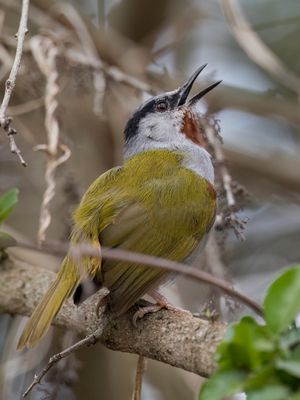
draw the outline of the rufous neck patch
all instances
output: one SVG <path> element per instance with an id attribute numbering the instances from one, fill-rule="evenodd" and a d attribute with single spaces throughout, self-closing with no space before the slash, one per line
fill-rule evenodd
<path id="1" fill-rule="evenodd" d="M 207 181 L 207 189 L 210 195 L 213 200 L 217 200 L 216 199 L 217 196 L 216 191 L 213 185 L 207 180 L 206 183 Z"/>
<path id="2" fill-rule="evenodd" d="M 182 129 L 182 133 L 189 139 L 196 144 L 202 147 L 206 146 L 205 145 L 205 141 L 202 128 L 198 121 L 195 118 L 193 114 L 190 110 L 185 110 L 185 112 L 183 118 Z"/>

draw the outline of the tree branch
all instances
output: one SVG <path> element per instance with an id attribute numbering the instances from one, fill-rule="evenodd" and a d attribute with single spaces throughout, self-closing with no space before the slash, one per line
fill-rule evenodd
<path id="1" fill-rule="evenodd" d="M 220 2 L 224 12 L 224 14 L 235 38 L 241 47 L 249 57 L 253 61 L 282 84 L 299 95 L 300 93 L 300 81 L 297 75 L 290 70 L 288 70 L 279 57 L 277 57 L 273 51 L 264 43 L 253 29 L 244 14 L 238 0 L 221 0 Z"/>
<path id="2" fill-rule="evenodd" d="M 16 130 L 11 127 L 11 118 L 7 117 L 6 113 L 10 100 L 12 94 L 14 89 L 19 69 L 20 68 L 23 49 L 25 38 L 27 31 L 27 25 L 29 4 L 29 0 L 23 0 L 20 20 L 19 27 L 17 34 L 17 45 L 16 50 L 15 57 L 9 76 L 5 84 L 5 91 L 3 99 L 0 108 L 0 125 L 4 130 L 9 138 L 10 148 L 11 152 L 17 155 L 19 159 L 23 166 L 27 165 L 14 139 L 14 135 L 16 134 Z"/>
<path id="3" fill-rule="evenodd" d="M 97 318 L 95 310 L 99 297 L 99 293 L 90 298 L 78 308 L 69 301 L 65 303 L 54 322 L 56 326 L 64 327 L 76 331 L 82 338 L 102 328 L 103 331 L 99 341 L 110 349 L 137 354 L 169 364 L 206 377 L 210 375 L 214 369 L 213 355 L 218 344 L 224 335 L 226 327 L 223 323 L 216 321 L 208 321 L 183 312 L 175 312 L 163 310 L 145 317 L 138 324 L 138 328 L 133 328 L 132 317 L 136 309 L 132 309 L 123 316 L 116 319 L 107 311 Z M 0 312 L 12 314 L 29 315 L 49 286 L 55 275 L 53 272 L 39 268 L 13 258 L 8 258 L 0 264 Z"/>

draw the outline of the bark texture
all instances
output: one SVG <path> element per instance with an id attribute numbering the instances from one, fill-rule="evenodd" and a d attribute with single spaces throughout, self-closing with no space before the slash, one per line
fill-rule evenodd
<path id="1" fill-rule="evenodd" d="M 209 376 L 214 370 L 213 355 L 218 344 L 224 335 L 226 327 L 223 323 L 208 321 L 184 312 L 175 312 L 164 310 L 146 316 L 138 322 L 137 329 L 132 325 L 132 315 L 136 310 L 135 306 L 123 316 L 116 318 L 109 311 L 103 311 L 98 318 L 95 311 L 100 294 L 99 292 L 77 307 L 73 305 L 71 300 L 66 302 L 54 322 L 55 325 L 76 331 L 82 338 L 100 328 L 102 329 L 100 343 L 113 350 L 134 353 L 178 367 L 205 377 Z M 55 276 L 53 272 L 29 264 L 12 257 L 2 261 L 0 265 L 0 312 L 4 313 L 24 315 L 30 315 Z"/>

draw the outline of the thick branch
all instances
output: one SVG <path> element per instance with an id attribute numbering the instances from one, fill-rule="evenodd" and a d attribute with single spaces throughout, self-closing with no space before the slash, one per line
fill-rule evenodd
<path id="1" fill-rule="evenodd" d="M 216 347 L 224 335 L 226 326 L 219 322 L 210 322 L 183 312 L 174 312 L 163 310 L 145 317 L 138 323 L 138 327 L 134 328 L 132 322 L 132 316 L 135 310 L 131 310 L 125 315 L 117 319 L 107 312 L 98 318 L 95 311 L 99 296 L 95 295 L 78 308 L 68 301 L 63 307 L 55 321 L 55 325 L 68 328 L 73 330 L 83 337 L 102 327 L 103 331 L 100 341 L 107 347 L 114 350 L 138 354 L 153 359 L 190 371 L 205 377 L 211 374 L 214 368 L 213 357 Z M 11 258 L 2 262 L 0 269 L 0 312 L 12 314 L 29 315 L 47 289 L 54 277 L 54 273 L 25 263 L 16 259 Z"/>

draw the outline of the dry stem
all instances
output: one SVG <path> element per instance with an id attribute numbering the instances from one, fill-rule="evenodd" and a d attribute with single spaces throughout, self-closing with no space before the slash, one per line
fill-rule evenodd
<path id="1" fill-rule="evenodd" d="M 93 333 L 89 335 L 83 339 L 77 342 L 73 345 L 54 355 L 50 358 L 47 364 L 40 373 L 34 375 L 34 379 L 29 386 L 25 391 L 22 396 L 24 399 L 36 385 L 40 383 L 41 380 L 47 373 L 56 363 L 62 359 L 67 357 L 81 348 L 87 346 L 94 344 L 100 339 L 103 332 L 103 328 L 102 326 Z"/>
<path id="2" fill-rule="evenodd" d="M 5 84 L 5 91 L 3 99 L 0 108 L 0 125 L 4 130 L 8 136 L 10 147 L 11 152 L 17 155 L 19 159 L 23 166 L 27 165 L 23 158 L 20 150 L 16 144 L 14 136 L 17 133 L 15 129 L 11 127 L 12 119 L 7 116 L 6 113 L 16 82 L 17 75 L 20 67 L 24 44 L 25 37 L 27 32 L 27 27 L 29 4 L 29 0 L 23 0 L 20 20 L 19 27 L 17 34 L 17 45 L 16 49 L 15 58 L 8 78 Z"/>
<path id="3" fill-rule="evenodd" d="M 143 356 L 139 356 L 138 358 L 137 365 L 135 380 L 134 384 L 134 388 L 133 393 L 132 400 L 141 400 L 141 396 L 142 388 L 143 377 L 145 370 L 146 364 L 146 360 Z"/>
<path id="4" fill-rule="evenodd" d="M 207 118 L 202 120 L 208 144 L 212 150 L 216 167 L 216 170 L 220 177 L 222 189 L 224 190 L 226 201 L 226 206 L 216 218 L 215 225 L 216 229 L 223 229 L 226 227 L 232 228 L 237 238 L 244 241 L 243 229 L 244 230 L 247 221 L 239 219 L 235 214 L 239 208 L 233 190 L 233 181 L 226 163 L 226 159 L 223 151 L 221 137 L 220 139 L 218 121 L 214 120 L 211 118 Z"/>
<path id="5" fill-rule="evenodd" d="M 300 96 L 300 78 L 291 71 L 286 68 L 282 62 L 259 37 L 248 22 L 241 8 L 238 0 L 221 0 L 221 4 L 223 8 L 225 16 L 237 41 L 248 56 L 253 61 L 276 79 L 282 84 Z"/>
<path id="6" fill-rule="evenodd" d="M 41 207 L 39 228 L 38 235 L 38 242 L 41 243 L 46 239 L 46 231 L 50 224 L 51 220 L 50 205 L 51 201 L 55 195 L 56 182 L 55 181 L 55 173 L 58 166 L 66 161 L 70 156 L 70 151 L 66 146 L 59 143 L 59 124 L 56 115 L 58 104 L 56 97 L 59 91 L 59 87 L 57 82 L 58 78 L 58 73 L 56 67 L 56 60 L 58 53 L 58 49 L 54 42 L 50 38 L 42 36 L 34 36 L 30 42 L 32 53 L 39 67 L 46 79 L 45 100 L 45 126 L 47 131 L 48 145 L 39 145 L 34 149 L 45 151 L 48 157 L 45 175 L 45 179 L 47 187 L 44 193 Z M 59 149 L 63 152 L 62 156 L 58 157 Z"/>

